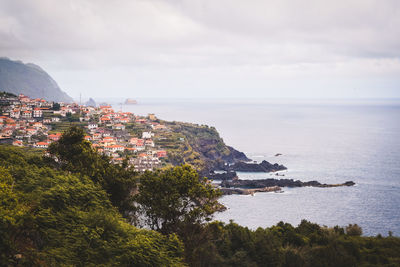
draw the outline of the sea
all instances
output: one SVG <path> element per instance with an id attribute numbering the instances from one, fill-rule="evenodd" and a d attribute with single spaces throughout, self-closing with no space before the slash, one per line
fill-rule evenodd
<path id="1" fill-rule="evenodd" d="M 284 193 L 257 193 L 253 196 L 249 195 L 231 195 L 221 197 L 220 202 L 226 206 L 227 210 L 216 215 L 214 219 L 226 222 L 233 221 L 248 228 L 269 227 L 281 221 L 297 225 L 304 219 L 326 226 L 357 224 L 361 226 L 365 236 L 388 235 L 389 230 L 395 235 L 400 236 L 400 99 L 336 99 L 332 100 L 316 99 L 149 99 L 138 99 L 138 105 L 125 105 L 115 102 L 113 106 L 117 110 L 129 111 L 141 115 L 152 113 L 163 120 L 192 122 L 216 127 L 225 143 L 243 152 L 251 159 L 258 162 L 264 160 L 285 165 L 289 170 L 280 172 L 281 177 L 271 173 L 238 173 L 239 178 L 246 179 L 285 178 L 306 181 L 314 180 L 330 184 L 354 181 L 357 185 L 349 187 L 321 188 L 306 187 L 298 188 L 283 188 Z"/>

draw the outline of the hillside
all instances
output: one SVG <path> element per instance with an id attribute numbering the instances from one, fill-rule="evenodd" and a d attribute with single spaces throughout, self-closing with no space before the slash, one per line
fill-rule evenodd
<path id="1" fill-rule="evenodd" d="M 204 174 L 207 174 L 210 170 L 221 169 L 227 164 L 230 164 L 242 161 L 249 161 L 249 160 L 244 153 L 238 151 L 231 147 L 226 145 L 215 128 L 204 125 L 199 125 L 190 123 L 176 122 L 171 122 L 163 121 L 164 124 L 171 128 L 172 132 L 167 134 L 162 140 L 157 140 L 157 143 L 167 148 L 169 157 L 169 159 L 173 165 L 178 165 L 184 163 L 189 164 L 193 166 Z"/>
<path id="2" fill-rule="evenodd" d="M 5 91 L 17 94 L 21 93 L 32 98 L 43 98 L 50 101 L 65 102 L 71 102 L 74 100 L 60 89 L 56 82 L 43 69 L 36 65 L 30 63 L 26 64 L 20 61 L 14 61 L 7 58 L 0 58 L 0 91 Z"/>

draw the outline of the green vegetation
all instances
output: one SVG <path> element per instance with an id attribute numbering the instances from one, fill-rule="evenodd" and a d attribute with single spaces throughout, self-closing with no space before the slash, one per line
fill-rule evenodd
<path id="1" fill-rule="evenodd" d="M 77 175 L 54 169 L 50 160 L 29 151 L 0 145 L 0 262 L 2 266 L 159 266 L 175 266 L 182 265 L 181 261 L 182 249 L 181 243 L 175 235 L 163 236 L 153 231 L 140 230 L 127 223 L 112 205 L 107 194 L 100 186 L 84 175 Z"/>
<path id="2" fill-rule="evenodd" d="M 59 141 L 51 144 L 48 150 L 51 155 L 56 158 L 58 167 L 66 171 L 89 177 L 95 184 L 100 184 L 105 191 L 109 194 L 112 204 L 117 207 L 121 213 L 127 216 L 132 209 L 132 200 L 131 193 L 134 189 L 136 185 L 136 174 L 133 168 L 127 167 L 127 162 L 125 161 L 122 166 L 111 164 L 109 158 L 96 152 L 92 147 L 89 141 L 84 140 L 84 132 L 82 128 L 75 127 L 71 127 L 68 131 L 63 134 Z"/>
<path id="3" fill-rule="evenodd" d="M 199 240 L 200 234 L 204 229 L 206 222 L 211 221 L 213 213 L 219 210 L 223 207 L 217 200 L 221 193 L 216 190 L 208 183 L 206 178 L 201 178 L 197 172 L 187 164 L 182 166 L 167 168 L 161 171 L 151 172 L 146 172 L 141 176 L 139 188 L 139 193 L 134 197 L 137 207 L 137 219 L 143 218 L 137 221 L 137 226 L 146 226 L 165 235 L 176 233 L 184 243 L 185 247 L 185 255 L 188 262 L 192 263 L 196 261 L 192 258 L 198 246 L 209 240 Z"/>
<path id="4" fill-rule="evenodd" d="M 79 120 L 80 114 L 78 113 L 73 114 L 69 112 L 67 113 L 66 114 L 66 118 L 68 122 L 80 122 L 80 118 Z"/>
<path id="5" fill-rule="evenodd" d="M 204 125 L 200 125 L 188 123 L 176 122 L 170 122 L 162 121 L 162 123 L 171 128 L 172 132 L 165 133 L 155 142 L 168 150 L 168 161 L 173 165 L 188 164 L 192 166 L 197 170 L 204 171 L 211 169 L 224 164 L 226 160 L 233 160 L 234 158 L 229 148 L 227 147 L 215 128 Z"/>
<path id="6" fill-rule="evenodd" d="M 74 127 L 84 128 L 84 126 L 87 126 L 87 123 L 81 122 L 71 122 L 64 120 L 59 122 L 53 123 L 50 124 L 51 128 L 51 132 L 50 130 L 49 133 L 64 132 L 68 131 L 69 128 Z"/>
<path id="7" fill-rule="evenodd" d="M 8 98 L 17 97 L 17 95 L 15 95 L 15 94 L 4 91 L 2 92 L 0 92 L 0 98 Z"/>
<path id="8" fill-rule="evenodd" d="M 228 224 L 213 222 L 206 227 L 210 239 L 215 241 L 201 251 L 205 261 L 217 266 L 317 266 L 400 266 L 400 239 L 392 237 L 363 237 L 348 233 L 341 227 L 328 228 L 303 220 L 297 228 L 289 224 L 281 222 L 270 228 L 259 228 L 253 231 L 232 222 Z"/>
<path id="9" fill-rule="evenodd" d="M 55 102 L 53 105 L 52 110 L 57 111 L 59 111 L 61 107 L 59 103 Z"/>
<path id="10" fill-rule="evenodd" d="M 50 157 L 44 157 L 42 151 L 0 145 L 0 265 L 7 266 L 226 266 L 400 266 L 400 238 L 390 236 L 363 237 L 361 228 L 356 224 L 345 227 L 326 228 L 304 220 L 297 227 L 281 222 L 275 226 L 251 230 L 234 223 L 210 222 L 213 214 L 223 208 L 218 202 L 219 193 L 189 165 L 184 165 L 152 172 L 147 172 L 140 176 L 127 166 L 126 162 L 120 165 L 112 165 L 109 158 L 99 155 L 83 137 L 84 133 L 82 129 L 74 127 L 66 131 L 59 141 L 49 147 Z M 131 224 L 153 230 L 138 229 Z"/>

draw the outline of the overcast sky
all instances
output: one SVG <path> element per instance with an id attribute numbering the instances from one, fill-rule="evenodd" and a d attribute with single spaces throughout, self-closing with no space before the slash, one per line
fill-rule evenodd
<path id="1" fill-rule="evenodd" d="M 165 0 L 161 1 L 141 0 L 0 0 L 0 56 L 38 64 L 56 80 L 62 89 L 75 98 L 81 93 L 83 97 L 228 97 L 366 97 L 400 97 L 400 0 L 337 0 L 333 1 L 309 0 L 247 0 Z"/>

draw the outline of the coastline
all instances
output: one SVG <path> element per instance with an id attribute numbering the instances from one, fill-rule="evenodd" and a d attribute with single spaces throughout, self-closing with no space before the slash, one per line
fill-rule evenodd
<path id="1" fill-rule="evenodd" d="M 397 164 L 392 165 L 400 160 L 398 140 L 399 125 L 393 123 L 400 115 L 400 105 L 381 101 L 378 106 L 374 103 L 359 101 L 354 105 L 348 101 L 342 105 L 339 100 L 334 103 L 320 104 L 316 101 L 297 100 L 292 103 L 284 100 L 278 101 L 271 100 L 242 103 L 235 101 L 206 101 L 189 99 L 184 101 L 141 99 L 137 106 L 123 107 L 137 114 L 154 113 L 166 120 L 188 121 L 215 126 L 225 143 L 233 146 L 255 160 L 266 159 L 286 166 L 290 169 L 283 172 L 287 178 L 304 181 L 317 180 L 323 183 L 340 183 L 347 180 L 354 180 L 358 183 L 353 187 L 324 188 L 320 189 L 309 187 L 286 189 L 284 194 L 256 194 L 257 197 L 245 198 L 240 195 L 225 195 L 221 199 L 229 209 L 220 219 L 226 222 L 232 219 L 241 224 L 255 229 L 259 226 L 271 226 L 282 220 L 298 225 L 301 218 L 332 226 L 357 222 L 361 224 L 366 234 L 373 235 L 391 230 L 394 234 L 400 235 L 400 215 L 398 208 L 400 201 L 398 176 L 399 172 Z M 276 176 L 266 173 L 237 173 L 240 179 L 264 179 Z M 278 152 L 284 156 L 273 157 Z M 323 121 L 316 114 L 323 114 Z M 279 213 L 279 218 L 270 215 Z M 242 213 L 249 214 L 243 219 Z"/>

